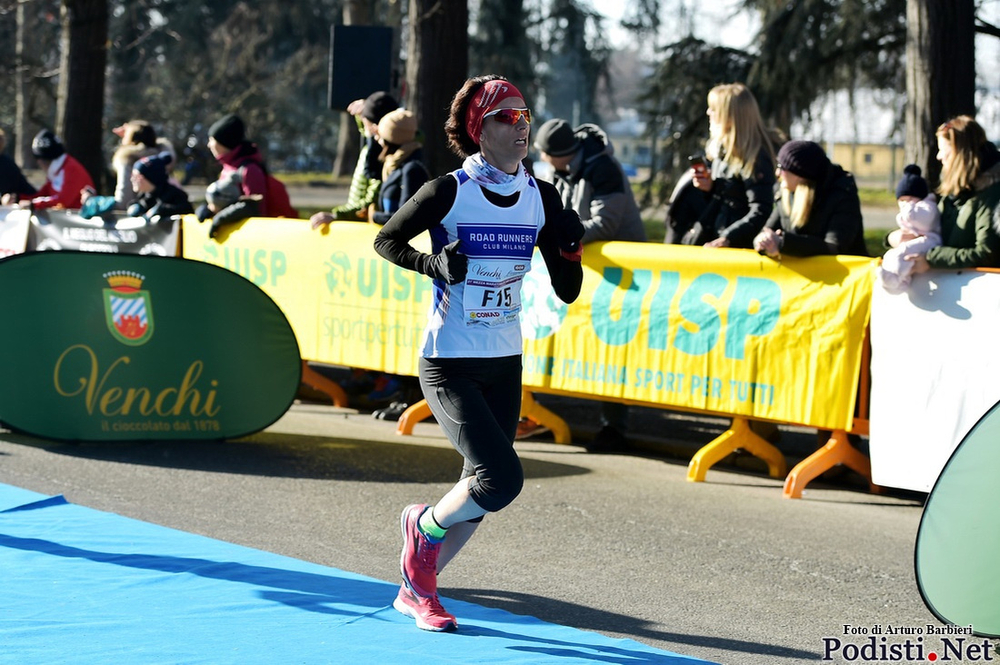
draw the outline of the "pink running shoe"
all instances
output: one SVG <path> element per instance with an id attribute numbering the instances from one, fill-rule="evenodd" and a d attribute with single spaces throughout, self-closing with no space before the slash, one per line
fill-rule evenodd
<path id="1" fill-rule="evenodd" d="M 405 584 L 413 593 L 426 599 L 436 595 L 437 585 L 437 560 L 441 542 L 431 542 L 419 529 L 418 521 L 425 510 L 429 509 L 428 504 L 411 504 L 402 511 L 400 523 L 404 542 L 400 560 L 401 573 Z"/>
<path id="2" fill-rule="evenodd" d="M 403 614 L 416 620 L 416 626 L 424 630 L 440 632 L 449 632 L 457 630 L 458 625 L 455 617 L 443 608 L 436 593 L 429 597 L 422 597 L 415 594 L 404 585 L 402 585 L 392 606 Z"/>

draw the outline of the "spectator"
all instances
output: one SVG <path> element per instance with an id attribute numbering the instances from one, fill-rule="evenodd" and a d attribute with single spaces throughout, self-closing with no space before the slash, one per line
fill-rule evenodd
<path id="1" fill-rule="evenodd" d="M 904 174 L 896 189 L 899 211 L 896 217 L 898 228 L 888 235 L 887 244 L 892 248 L 886 252 L 877 271 L 883 287 L 891 293 L 901 293 L 910 284 L 913 260 L 906 257 L 916 254 L 925 255 L 929 249 L 941 244 L 940 217 L 935 196 L 931 193 L 918 165 L 912 164 L 904 167 Z"/>
<path id="2" fill-rule="evenodd" d="M 51 130 L 43 129 L 34 138 L 32 144 L 32 152 L 39 165 L 46 172 L 46 181 L 35 195 L 25 194 L 4 194 L 3 203 L 10 204 L 20 201 L 25 202 L 34 209 L 44 209 L 56 207 L 79 209 L 82 204 L 82 193 L 85 188 L 94 189 L 93 181 L 90 175 L 80 163 L 65 151 L 65 147 Z"/>
<path id="3" fill-rule="evenodd" d="M 157 217 L 165 219 L 178 215 L 193 213 L 193 208 L 185 191 L 169 181 L 169 169 L 175 158 L 169 151 L 158 155 L 142 158 L 136 162 L 131 174 L 131 188 L 138 193 L 138 197 L 128 208 L 128 215 L 134 217 L 142 217 L 149 221 L 157 221 Z"/>
<path id="4" fill-rule="evenodd" d="M 574 130 L 564 119 L 553 119 L 543 124 L 535 136 L 535 147 L 539 150 L 542 161 L 549 163 L 555 169 L 555 184 L 566 207 L 575 210 L 580 216 L 586 230 L 582 243 L 611 240 L 645 242 L 647 238 L 638 207 L 628 179 L 614 154 L 614 149 L 606 133 L 595 124 L 584 124 Z"/>
<path id="5" fill-rule="evenodd" d="M 37 190 L 27 180 L 18 165 L 5 153 L 6 141 L 6 134 L 0 128 L 0 199 L 10 193 L 15 201 L 22 195 L 29 196 L 34 195 Z"/>
<path id="6" fill-rule="evenodd" d="M 360 221 L 367 219 L 369 208 L 377 199 L 380 186 L 382 166 L 378 159 L 381 149 L 378 144 L 378 124 L 385 115 L 399 107 L 398 102 L 390 95 L 382 90 L 371 94 L 365 100 L 356 100 L 348 106 L 348 112 L 355 117 L 364 142 L 354 171 L 347 201 L 344 205 L 336 207 L 330 213 L 318 212 L 310 218 L 312 228 L 318 229 L 335 220 Z"/>
<path id="7" fill-rule="evenodd" d="M 802 257 L 839 254 L 867 256 L 859 196 L 853 176 L 829 160 L 822 147 L 813 141 L 793 140 L 784 144 L 778 152 L 776 172 L 780 186 L 770 217 L 753 241 L 753 248 L 763 255 L 780 259 L 781 254 Z M 770 439 L 776 428 L 755 422 L 750 425 L 759 435 Z M 822 446 L 829 440 L 830 432 L 818 430 L 818 443 Z M 850 433 L 848 437 L 854 446 L 860 443 L 860 437 Z"/>
<path id="8" fill-rule="evenodd" d="M 410 199 L 429 179 L 429 173 L 422 161 L 422 139 L 419 135 L 416 118 L 411 112 L 397 108 L 385 115 L 378 123 L 378 139 L 382 149 L 377 157 L 383 165 L 380 179 L 379 204 L 370 206 L 369 221 L 379 224 L 385 224 L 404 202 Z M 373 378 L 373 387 L 366 397 L 367 403 L 376 404 L 401 396 L 398 400 L 390 402 L 386 407 L 373 411 L 373 417 L 385 420 L 397 420 L 415 399 L 419 399 L 419 386 L 408 377 L 379 374 Z"/>
<path id="9" fill-rule="evenodd" d="M 792 256 L 834 255 L 839 254 L 866 256 L 860 201 L 853 176 L 829 160 L 822 147 L 813 141 L 795 140 L 782 145 L 777 157 L 777 171 L 780 187 L 771 215 L 764 227 L 753 240 L 753 248 L 762 254 L 778 259 L 782 253 Z"/>
<path id="10" fill-rule="evenodd" d="M 764 126 L 756 100 L 750 90 L 742 83 L 717 85 L 709 91 L 707 114 L 709 119 L 710 137 L 705 151 L 711 169 L 692 167 L 679 182 L 672 195 L 668 209 L 665 243 L 725 247 L 749 248 L 771 213 L 774 199 L 775 172 L 775 146 L 781 140 Z"/>
<path id="11" fill-rule="evenodd" d="M 378 123 L 378 135 L 382 150 L 378 158 L 383 163 L 378 210 L 369 216 L 370 221 L 383 225 L 399 207 L 408 200 L 425 183 L 429 180 L 429 172 L 422 160 L 423 154 L 422 150 L 423 142 L 419 135 L 416 118 L 411 112 L 401 109 L 397 109 L 385 115 Z"/>
<path id="12" fill-rule="evenodd" d="M 228 114 L 214 123 L 209 130 L 208 148 L 223 168 L 215 185 L 216 190 L 240 191 L 240 197 L 234 202 L 219 208 L 219 199 L 205 194 L 209 201 L 200 207 L 197 214 L 200 221 L 214 218 L 210 235 L 214 236 L 223 225 L 234 223 L 253 216 L 270 217 L 297 217 L 297 212 L 291 207 L 285 187 L 267 172 L 264 160 L 255 143 L 246 139 L 245 124 L 238 115 Z"/>
<path id="13" fill-rule="evenodd" d="M 542 160 L 554 167 L 555 185 L 565 206 L 579 213 L 585 228 L 583 243 L 611 240 L 645 242 L 647 238 L 638 207 L 628 179 L 614 154 L 614 149 L 605 132 L 594 124 L 585 124 L 575 129 L 564 119 L 551 119 L 538 129 L 534 142 Z M 601 428 L 587 447 L 592 451 L 613 451 L 627 448 L 627 427 L 628 407 L 617 402 L 603 401 L 601 411 Z M 542 426 L 529 419 L 523 419 L 519 427 L 518 438 L 527 438 L 545 430 Z"/>
<path id="14" fill-rule="evenodd" d="M 369 218 L 370 211 L 376 207 L 382 183 L 383 164 L 379 159 L 382 148 L 379 143 L 379 124 L 385 116 L 399 107 L 398 103 L 388 92 L 378 91 L 365 98 L 352 101 L 346 109 L 356 120 L 363 143 L 353 175 L 347 202 L 343 205 L 333 208 L 332 212 L 316 212 L 310 219 L 312 229 L 321 229 L 333 221 L 363 221 Z M 354 368 L 350 377 L 341 384 L 348 394 L 365 394 L 365 400 L 369 405 L 390 400 L 399 395 L 400 384 L 393 383 L 388 375 L 377 375 L 359 368 Z M 408 406 L 407 401 L 390 401 L 388 408 L 374 410 L 373 415 L 381 419 L 397 419 Z M 388 218 L 380 218 L 383 225 Z"/>
<path id="15" fill-rule="evenodd" d="M 582 278 L 580 239 L 584 232 L 577 213 L 564 209 L 555 188 L 528 175 L 521 162 L 527 156 L 530 113 L 523 96 L 512 83 L 496 75 L 469 78 L 454 97 L 445 127 L 451 148 L 465 160 L 461 169 L 430 181 L 387 222 L 374 241 L 379 254 L 397 265 L 432 277 L 435 289 L 419 361 L 420 383 L 430 409 L 465 463 L 459 481 L 433 506 L 421 503 L 408 505 L 401 514 L 404 543 L 400 564 L 403 580 L 393 606 L 428 631 L 456 630 L 457 620 L 441 606 L 437 592 L 437 576 L 467 542 L 486 515 L 508 507 L 523 488 L 524 474 L 513 443 L 520 408 L 523 346 L 519 320 L 521 282 L 527 270 L 536 243 L 548 269 L 553 288 L 562 300 L 571 303 L 579 294 Z M 409 243 L 424 232 L 430 235 L 432 253 L 419 252 Z M 510 236 L 511 245 L 502 245 L 482 238 L 498 231 Z"/>
<path id="16" fill-rule="evenodd" d="M 1000 266 L 1000 237 L 991 220 L 1000 201 L 1000 154 L 995 146 L 987 140 L 984 130 L 971 116 L 961 115 L 941 125 L 936 132 L 938 147 L 937 159 L 942 163 L 941 182 L 937 192 L 942 196 L 939 204 L 942 244 L 927 251 L 926 255 L 915 254 L 905 257 L 914 261 L 913 273 L 923 272 L 930 268 L 947 269 Z"/>
<path id="17" fill-rule="evenodd" d="M 131 173 L 136 162 L 140 159 L 166 152 L 174 159 L 173 146 L 166 139 L 158 138 L 153 126 L 144 120 L 132 120 L 112 129 L 113 133 L 121 139 L 112 158 L 112 165 L 117 177 L 114 197 L 117 209 L 124 210 L 140 195 L 133 188 Z"/>
<path id="18" fill-rule="evenodd" d="M 206 204 L 209 209 L 221 211 L 237 203 L 243 196 L 239 177 L 228 177 L 210 183 L 206 189 Z"/>

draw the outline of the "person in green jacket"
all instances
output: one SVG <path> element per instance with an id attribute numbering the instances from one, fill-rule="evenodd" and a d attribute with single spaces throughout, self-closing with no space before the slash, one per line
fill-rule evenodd
<path id="1" fill-rule="evenodd" d="M 1000 151 L 988 140 L 982 127 L 970 116 L 960 115 L 941 125 L 936 132 L 938 147 L 937 159 L 942 163 L 941 182 L 937 192 L 941 195 L 940 203 L 942 244 L 928 251 L 924 257 L 913 255 L 914 272 L 923 272 L 929 269 L 951 269 L 1000 266 L 1000 236 L 993 224 L 993 216 L 1000 203 Z"/>
<path id="2" fill-rule="evenodd" d="M 377 159 L 382 149 L 378 142 L 378 124 L 385 115 L 399 107 L 398 102 L 389 94 L 383 91 L 373 93 L 363 100 L 356 100 L 349 105 L 347 111 L 357 119 L 359 131 L 364 140 L 356 167 L 353 174 L 347 202 L 340 206 L 333 208 L 331 212 L 317 212 L 310 219 L 312 229 L 318 229 L 335 220 L 364 221 L 368 219 L 369 207 L 377 201 L 381 182 L 382 163 Z"/>

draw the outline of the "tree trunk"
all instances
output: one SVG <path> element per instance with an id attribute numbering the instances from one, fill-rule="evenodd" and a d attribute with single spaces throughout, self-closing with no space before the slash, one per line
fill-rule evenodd
<path id="1" fill-rule="evenodd" d="M 30 53 L 31 36 L 37 28 L 35 18 L 35 11 L 30 11 L 28 2 L 18 2 L 16 16 L 17 23 L 15 53 L 16 72 L 15 97 L 16 112 L 14 146 L 14 160 L 24 168 L 34 168 L 36 164 L 30 148 L 33 137 L 40 128 L 31 122 L 29 106 L 29 72 L 32 68 L 32 59 Z"/>
<path id="2" fill-rule="evenodd" d="M 61 136 L 68 152 L 81 162 L 90 174 L 97 186 L 101 186 L 104 167 L 102 148 L 105 72 L 107 61 L 108 20 L 108 0 L 63 0 L 61 8 L 62 35 L 61 40 L 61 60 L 57 110 L 57 131 Z"/>
<path id="3" fill-rule="evenodd" d="M 975 115 L 975 0 L 907 0 L 906 83 L 907 87 L 906 122 L 906 161 L 921 166 L 929 182 L 937 183 L 941 164 L 935 158 L 937 150 L 935 131 L 940 124 L 957 115 Z"/>
<path id="4" fill-rule="evenodd" d="M 462 161 L 448 149 L 444 129 L 451 100 L 468 76 L 468 35 L 467 30 L 469 14 L 467 0 L 410 0 L 408 52 L 406 72 L 407 96 L 404 105 L 415 113 L 426 138 L 424 150 L 425 162 L 432 174 L 438 175 L 457 168 Z"/>
<path id="5" fill-rule="evenodd" d="M 355 118 L 348 113 L 339 113 L 338 146 L 332 174 L 335 178 L 352 175 L 360 154 L 360 142 Z M 370 13 L 368 4 L 363 0 L 347 0 L 344 5 L 343 12 L 344 25 L 367 25 L 370 21 Z"/>

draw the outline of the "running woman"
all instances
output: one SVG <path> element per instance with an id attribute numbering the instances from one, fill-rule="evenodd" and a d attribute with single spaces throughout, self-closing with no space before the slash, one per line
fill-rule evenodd
<path id="1" fill-rule="evenodd" d="M 470 78 L 454 96 L 445 128 L 450 148 L 465 160 L 461 169 L 427 183 L 387 221 L 374 242 L 376 251 L 390 262 L 433 278 L 434 289 L 419 362 L 420 386 L 433 414 L 464 462 L 460 481 L 434 505 L 419 503 L 406 506 L 401 515 L 403 546 L 400 563 L 403 582 L 393 606 L 426 631 L 457 630 L 457 619 L 442 607 L 437 592 L 437 575 L 468 541 L 485 515 L 503 509 L 515 499 L 523 487 L 523 471 L 513 444 L 520 411 L 522 341 L 519 321 L 521 281 L 531 266 L 532 251 L 537 243 L 557 295 L 566 303 L 576 300 L 582 284 L 581 244 L 584 228 L 576 212 L 565 210 L 555 186 L 530 177 L 522 163 L 528 152 L 531 114 L 519 89 L 503 77 L 492 75 Z M 433 253 L 427 254 L 414 250 L 409 241 L 428 230 Z"/>

